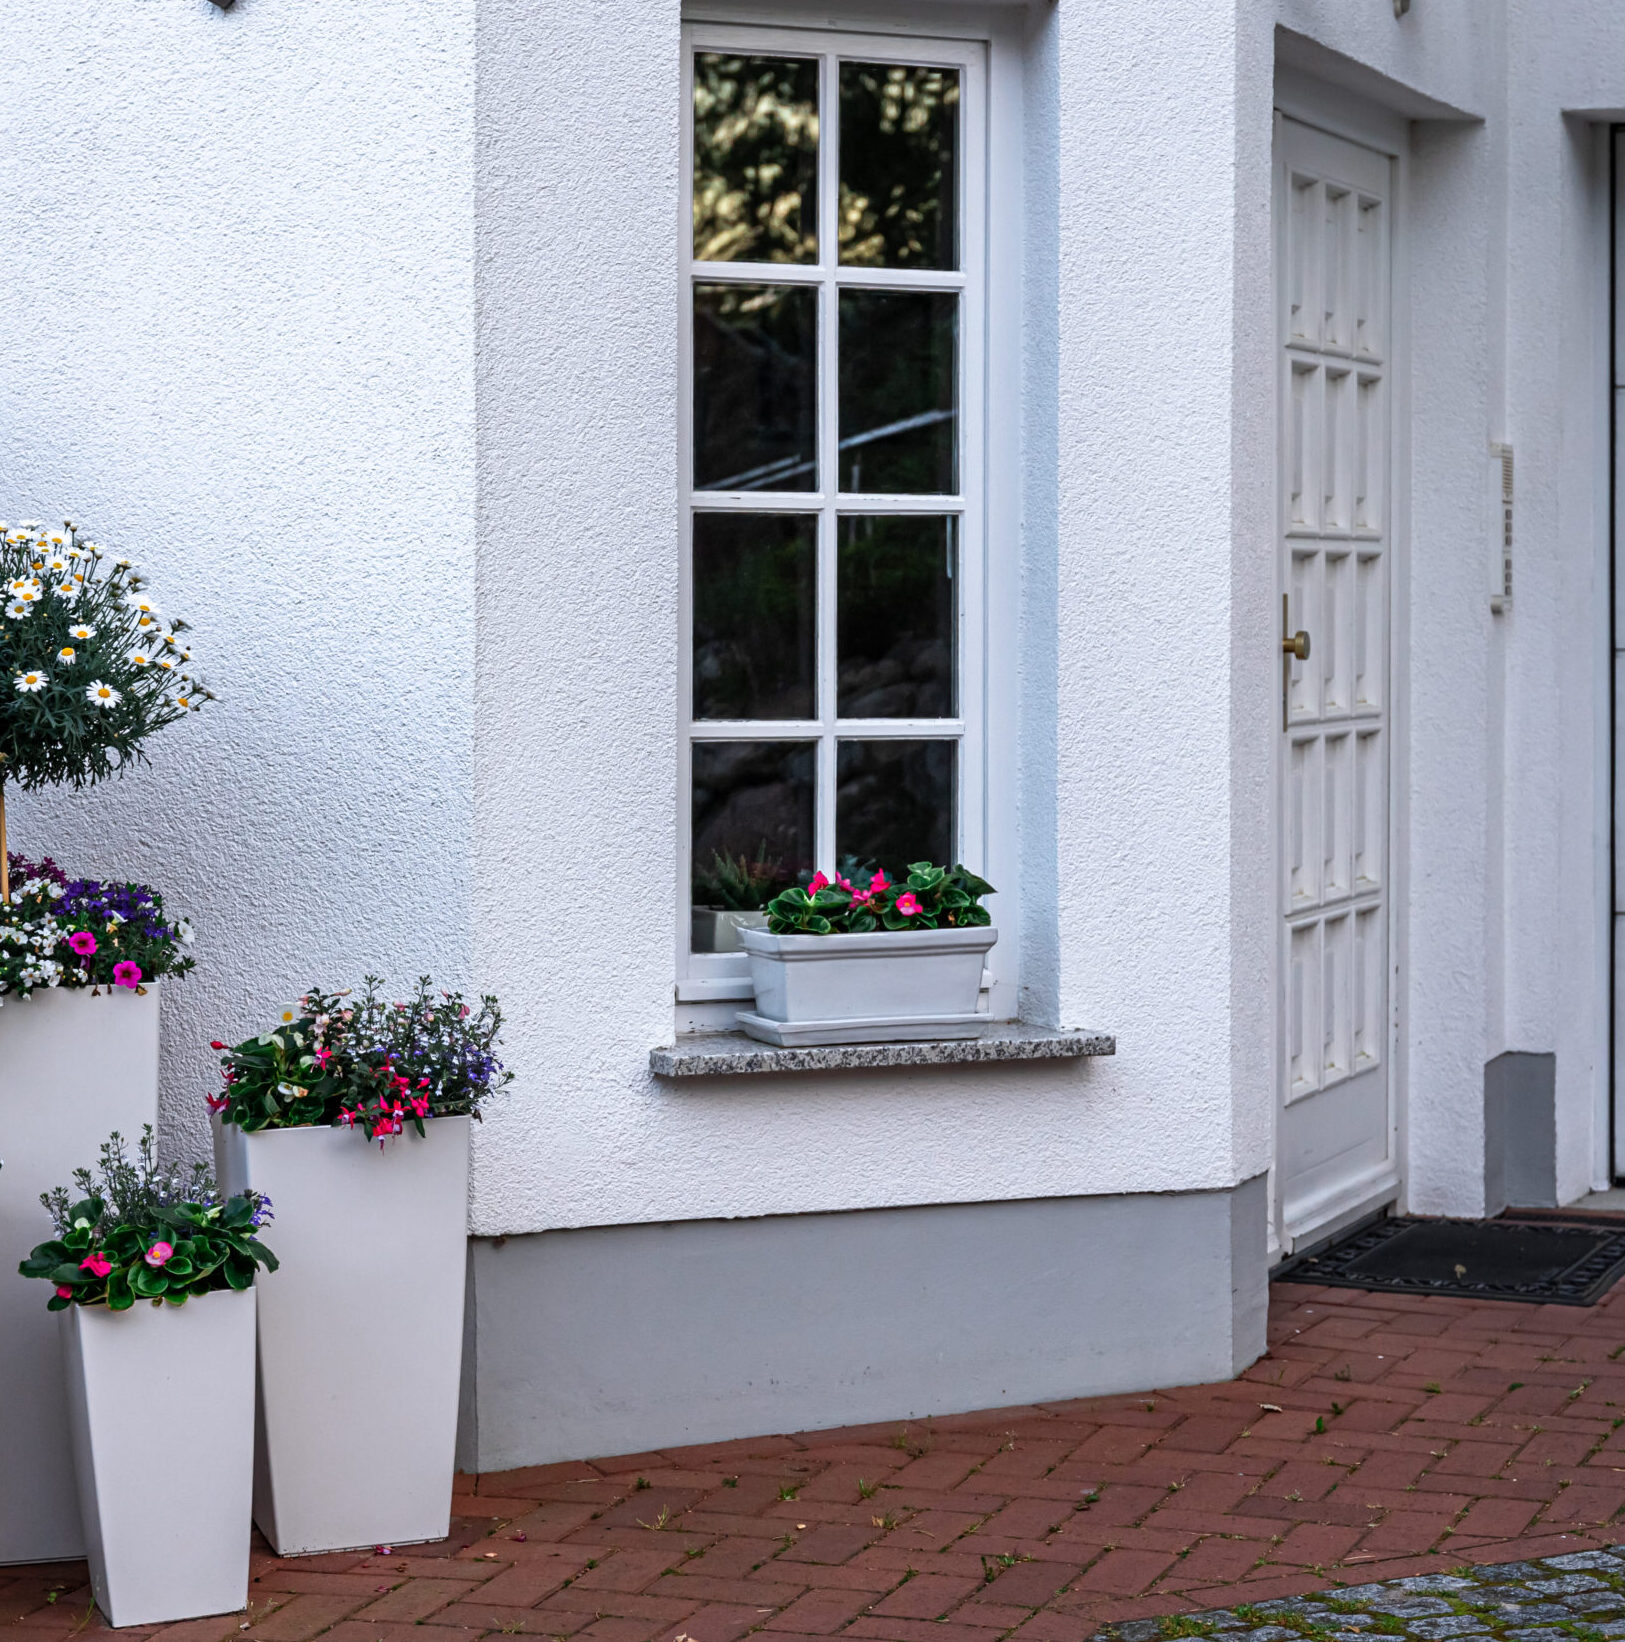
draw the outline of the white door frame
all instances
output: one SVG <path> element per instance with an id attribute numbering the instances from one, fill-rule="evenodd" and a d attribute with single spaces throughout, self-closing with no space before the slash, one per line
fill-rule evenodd
<path id="1" fill-rule="evenodd" d="M 1308 1248 L 1387 1205 L 1402 1212 L 1406 1205 L 1408 1080 L 1406 988 L 1409 910 L 1409 756 L 1408 658 L 1410 633 L 1410 483 L 1409 436 L 1411 406 L 1408 199 L 1409 120 L 1344 89 L 1277 63 L 1274 114 L 1387 155 L 1391 161 L 1389 329 L 1389 619 L 1388 952 L 1387 1044 L 1391 1107 L 1390 1140 L 1394 1172 L 1318 1227 Z M 1281 972 L 1279 881 L 1283 739 L 1277 731 L 1270 738 L 1273 803 L 1271 949 L 1274 1031 L 1271 1099 L 1272 1155 L 1278 1128 L 1285 1049 L 1285 977 Z M 1286 1233 L 1276 1168 L 1270 1172 L 1269 1257 L 1272 1263 L 1300 1250 Z M 1279 266 L 1279 182 L 1273 133 L 1271 150 L 1272 272 Z M 1275 415 L 1279 415 L 1278 307 L 1272 290 L 1270 391 Z M 1272 653 L 1272 712 L 1279 697 L 1279 656 Z M 1272 634 L 1278 629 L 1277 589 L 1272 592 Z M 1279 437 L 1270 458 L 1279 463 Z"/>

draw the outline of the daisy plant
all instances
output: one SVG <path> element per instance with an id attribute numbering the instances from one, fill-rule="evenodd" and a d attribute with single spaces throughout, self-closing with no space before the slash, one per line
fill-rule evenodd
<path id="1" fill-rule="evenodd" d="M 39 987 L 114 988 L 143 993 L 146 982 L 185 974 L 195 966 L 189 951 L 194 935 L 188 919 L 169 917 L 158 894 L 142 885 L 71 878 L 50 859 L 35 863 L 13 854 L 8 860 L 14 892 L 0 910 L 0 1003 L 8 993 L 26 996 Z"/>
<path id="2" fill-rule="evenodd" d="M 503 1018 L 494 997 L 484 996 L 475 1008 L 459 993 L 435 992 L 425 976 L 410 1001 L 389 1003 L 378 994 L 379 978 L 368 976 L 360 995 L 311 991 L 283 1013 L 279 1024 L 232 1047 L 218 1040 L 224 1088 L 206 1101 L 210 1111 L 250 1132 L 264 1129 L 322 1125 L 359 1129 L 369 1140 L 402 1134 L 408 1123 L 422 1136 L 426 1118 L 467 1114 L 479 1119 L 482 1103 L 512 1079 L 494 1053 Z"/>
<path id="3" fill-rule="evenodd" d="M 190 1298 L 221 1289 L 241 1290 L 252 1286 L 258 1269 L 277 1270 L 277 1258 L 258 1238 L 259 1229 L 272 1218 L 270 1199 L 250 1191 L 222 1198 L 206 1165 L 196 1164 L 187 1170 L 160 1167 L 152 1127 L 147 1125 L 133 1162 L 117 1132 L 101 1147 L 99 1174 L 83 1168 L 73 1175 L 74 1193 L 62 1186 L 40 1197 L 54 1224 L 56 1236 L 37 1246 L 18 1268 L 21 1275 L 51 1282 L 54 1290 L 47 1307 L 54 1312 L 76 1305 L 129 1309 L 140 1299 L 180 1306 Z"/>
<path id="4" fill-rule="evenodd" d="M 806 887 L 786 889 L 767 904 L 769 933 L 821 935 L 989 926 L 992 918 L 980 899 L 995 892 L 992 885 L 960 865 L 945 868 L 926 862 L 910 863 L 907 878 L 901 882 L 890 881 L 882 870 L 873 873 L 866 884 L 860 886 L 838 872 L 832 880 L 819 871 Z"/>
<path id="5" fill-rule="evenodd" d="M 4 796 L 8 780 L 26 789 L 64 783 L 79 788 L 118 774 L 141 757 L 144 738 L 214 699 L 193 673 L 185 621 L 165 618 L 133 564 L 82 538 L 72 520 L 56 528 L 29 521 L 10 527 L 0 524 L 0 906 L 10 901 L 9 873 L 5 863 Z"/>

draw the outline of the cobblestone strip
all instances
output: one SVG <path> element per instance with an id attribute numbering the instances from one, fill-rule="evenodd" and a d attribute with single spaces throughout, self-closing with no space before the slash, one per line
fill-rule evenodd
<path id="1" fill-rule="evenodd" d="M 1222 1638 L 1224 1642 L 1372 1642 L 1375 1637 L 1403 1638 L 1415 1642 L 1625 1642 L 1625 1544 L 1611 1548 L 1522 1561 L 1461 1567 L 1448 1572 L 1373 1583 L 1339 1586 L 1323 1592 L 1177 1616 L 1122 1621 L 1097 1631 L 1095 1642 L 1163 1642 L 1176 1638 Z"/>

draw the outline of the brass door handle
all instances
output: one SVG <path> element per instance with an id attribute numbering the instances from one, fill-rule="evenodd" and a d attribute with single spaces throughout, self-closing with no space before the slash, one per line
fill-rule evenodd
<path id="1" fill-rule="evenodd" d="M 1301 661 L 1308 661 L 1311 651 L 1311 643 L 1310 636 L 1306 631 L 1300 630 L 1291 636 L 1284 636 L 1281 641 L 1283 653 Z"/>

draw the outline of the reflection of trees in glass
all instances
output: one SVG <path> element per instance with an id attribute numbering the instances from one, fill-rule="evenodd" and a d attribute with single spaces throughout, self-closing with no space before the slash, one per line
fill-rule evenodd
<path id="1" fill-rule="evenodd" d="M 816 225 L 818 118 L 817 61 L 699 53 L 694 62 L 694 255 L 697 260 L 807 263 L 817 260 Z"/>
<path id="2" fill-rule="evenodd" d="M 815 748 L 809 743 L 697 742 L 692 747 L 692 889 L 696 905 L 706 905 L 703 897 L 712 891 L 711 870 L 715 856 L 773 862 L 785 884 L 812 870 L 813 854 Z"/>
<path id="3" fill-rule="evenodd" d="M 693 601 L 694 717 L 702 719 L 759 719 L 810 718 L 813 714 L 816 547 L 816 518 L 804 515 L 697 513 L 693 525 Z"/>
<path id="4" fill-rule="evenodd" d="M 925 860 L 944 866 L 956 858 L 954 781 L 957 744 L 950 740 L 840 741 L 837 754 L 837 849 L 871 858 L 893 878 L 904 875 L 909 862 Z"/>
<path id="5" fill-rule="evenodd" d="M 948 717 L 954 713 L 954 642 L 953 521 L 937 516 L 847 516 L 840 521 L 837 579 L 838 623 L 838 713 L 843 717 Z"/>
<path id="6" fill-rule="evenodd" d="M 840 64 L 840 261 L 848 265 L 948 269 L 957 266 L 955 209 L 959 78 L 957 70 L 865 63 Z"/>
<path id="7" fill-rule="evenodd" d="M 697 488 L 809 490 L 815 487 L 815 440 L 816 290 L 800 287 L 700 283 L 694 290 L 694 483 Z"/>
<path id="8" fill-rule="evenodd" d="M 840 487 L 846 492 L 952 494 L 957 489 L 957 296 L 952 293 L 906 293 L 847 287 L 839 292 L 839 381 Z"/>

